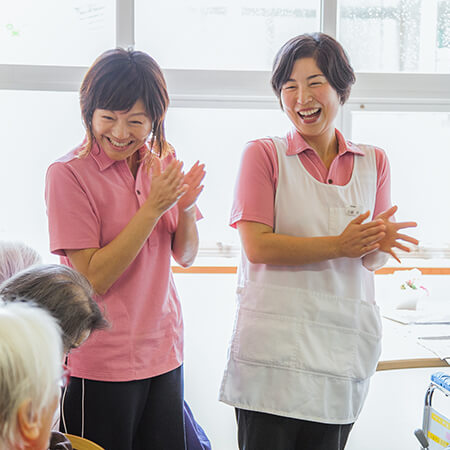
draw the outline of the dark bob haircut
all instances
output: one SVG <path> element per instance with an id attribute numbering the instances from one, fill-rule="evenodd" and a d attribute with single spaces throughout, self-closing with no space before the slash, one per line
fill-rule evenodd
<path id="1" fill-rule="evenodd" d="M 290 77 L 296 60 L 303 58 L 313 58 L 321 71 L 327 80 L 337 93 L 340 99 L 340 103 L 344 104 L 350 95 L 351 87 L 355 82 L 356 78 L 347 56 L 342 46 L 334 38 L 322 33 L 313 33 L 300 35 L 291 39 L 282 46 L 276 55 L 273 66 L 271 82 L 274 91 L 281 104 L 281 93 L 282 87 Z"/>
<path id="2" fill-rule="evenodd" d="M 144 52 L 118 48 L 109 50 L 100 55 L 89 69 L 84 78 L 80 90 L 80 103 L 82 116 L 87 134 L 87 141 L 84 149 L 80 152 L 80 156 L 86 155 L 91 151 L 93 139 L 92 120 L 95 109 L 103 109 L 113 111 L 129 111 L 137 101 L 141 99 L 152 122 L 150 149 L 155 151 L 160 156 L 165 154 L 169 149 L 165 136 L 164 125 L 164 120 L 169 103 L 169 99 L 165 80 L 162 71 L 154 59 Z"/>

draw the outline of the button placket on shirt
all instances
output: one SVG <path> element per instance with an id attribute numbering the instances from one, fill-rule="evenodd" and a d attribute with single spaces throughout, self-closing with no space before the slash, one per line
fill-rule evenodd
<path id="1" fill-rule="evenodd" d="M 140 172 L 142 167 L 139 167 L 136 176 L 136 180 L 133 176 L 125 160 L 121 162 L 124 164 L 120 164 L 120 171 L 124 179 L 128 186 L 133 192 L 138 202 L 138 205 L 141 206 L 144 202 L 144 190 L 141 179 Z"/>
<path id="2" fill-rule="evenodd" d="M 143 169 L 141 164 L 138 168 L 138 170 L 136 175 L 136 179 L 132 181 L 134 181 L 134 190 L 139 204 L 141 207 L 145 200 L 144 191 L 144 187 L 142 181 L 142 176 L 141 172 Z"/>
<path id="3" fill-rule="evenodd" d="M 141 184 L 138 179 L 137 181 L 136 179 L 135 186 L 135 193 L 140 206 L 144 203 L 143 189 L 142 188 L 140 185 Z"/>
<path id="4" fill-rule="evenodd" d="M 335 184 L 336 167 L 338 164 L 338 160 L 340 156 L 341 155 L 337 155 L 335 159 L 332 162 L 329 168 L 328 172 L 326 176 L 325 183 L 330 185 Z"/>

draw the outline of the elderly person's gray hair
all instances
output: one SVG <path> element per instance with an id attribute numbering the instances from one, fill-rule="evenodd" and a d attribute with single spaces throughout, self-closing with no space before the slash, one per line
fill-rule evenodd
<path id="1" fill-rule="evenodd" d="M 0 448 L 22 448 L 23 443 L 17 418 L 19 410 L 26 401 L 30 409 L 30 417 L 40 418 L 45 408 L 49 408 L 56 399 L 59 393 L 59 381 L 62 375 L 62 363 L 63 353 L 60 328 L 55 319 L 45 310 L 30 303 L 4 303 L 0 301 Z"/>
<path id="2" fill-rule="evenodd" d="M 48 310 L 58 321 L 63 331 L 64 350 L 67 352 L 76 347 L 81 343 L 84 336 L 97 329 L 104 329 L 109 325 L 103 316 L 97 304 L 93 299 L 93 290 L 87 279 L 81 274 L 67 266 L 54 264 L 44 264 L 37 266 L 33 266 L 18 273 L 0 285 L 0 294 L 5 301 L 13 301 L 29 299 Z"/>
<path id="3" fill-rule="evenodd" d="M 0 241 L 0 283 L 6 280 L 16 273 L 30 266 L 41 263 L 41 256 L 33 249 L 22 242 L 10 241 Z"/>

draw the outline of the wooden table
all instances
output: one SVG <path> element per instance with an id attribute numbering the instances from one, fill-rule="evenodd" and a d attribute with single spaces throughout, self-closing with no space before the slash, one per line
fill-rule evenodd
<path id="1" fill-rule="evenodd" d="M 377 371 L 393 370 L 417 368 L 442 367 L 449 367 L 446 361 L 439 358 L 433 353 L 419 344 L 416 338 L 420 336 L 439 335 L 450 335 L 450 325 L 406 325 L 383 318 L 383 350 L 377 367 Z"/>

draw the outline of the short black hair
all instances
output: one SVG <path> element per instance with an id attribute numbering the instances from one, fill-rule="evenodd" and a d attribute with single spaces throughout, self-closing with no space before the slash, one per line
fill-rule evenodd
<path id="1" fill-rule="evenodd" d="M 278 52 L 275 58 L 272 71 L 271 83 L 274 91 L 281 104 L 281 91 L 282 87 L 290 77 L 296 60 L 309 57 L 314 59 L 317 65 L 327 80 L 337 93 L 341 104 L 344 104 L 350 95 L 351 87 L 355 82 L 356 78 L 353 69 L 350 64 L 348 56 L 340 43 L 330 36 L 326 34 L 317 32 L 318 33 L 302 34 L 291 39 L 282 46 Z"/>

